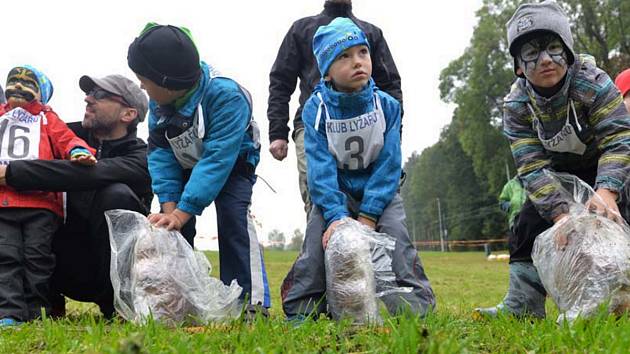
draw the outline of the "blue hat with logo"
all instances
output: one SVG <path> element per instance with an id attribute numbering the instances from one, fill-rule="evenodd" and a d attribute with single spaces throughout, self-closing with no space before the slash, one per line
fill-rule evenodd
<path id="1" fill-rule="evenodd" d="M 317 30 L 313 38 L 313 51 L 316 58 L 322 78 L 327 74 L 330 67 L 336 58 L 345 50 L 352 47 L 360 45 L 366 45 L 369 49 L 369 44 L 366 36 L 358 26 L 348 18 L 342 17 L 337 17 L 329 24 L 325 26 L 320 26 Z"/>
<path id="2" fill-rule="evenodd" d="M 44 73 L 36 68 L 30 65 L 24 65 L 23 67 L 29 70 L 34 73 L 37 78 L 41 95 L 41 103 L 47 104 L 51 98 L 53 94 L 54 89 L 52 83 Z"/>

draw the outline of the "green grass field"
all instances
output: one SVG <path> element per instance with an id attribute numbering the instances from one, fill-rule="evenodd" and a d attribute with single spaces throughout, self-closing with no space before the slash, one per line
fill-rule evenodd
<path id="1" fill-rule="evenodd" d="M 473 307 L 493 305 L 500 301 L 507 287 L 507 262 L 487 262 L 482 253 L 421 253 L 422 259 L 437 296 L 438 306 L 436 312 L 425 319 L 385 317 L 383 327 L 355 328 L 346 323 L 338 323 L 328 320 L 308 321 L 295 329 L 283 320 L 279 296 L 280 283 L 296 256 L 293 252 L 268 252 L 265 256 L 272 290 L 273 304 L 271 319 L 248 324 L 237 321 L 228 324 L 203 327 L 170 329 L 153 323 L 139 326 L 117 320 L 109 323 L 102 320 L 94 306 L 71 302 L 69 318 L 55 321 L 47 319 L 24 325 L 17 328 L 0 330 L 0 353 L 65 352 L 88 353 L 186 353 L 205 352 L 282 353 L 349 352 L 353 353 L 484 352 L 583 352 L 630 353 L 630 322 L 626 317 L 618 318 L 602 315 L 594 319 L 577 322 L 571 327 L 554 323 L 557 313 L 553 304 L 548 300 L 548 319 L 543 321 L 520 321 L 509 318 L 501 318 L 490 321 L 473 321 L 470 315 Z M 218 266 L 218 254 L 211 252 L 209 256 L 214 266 Z"/>

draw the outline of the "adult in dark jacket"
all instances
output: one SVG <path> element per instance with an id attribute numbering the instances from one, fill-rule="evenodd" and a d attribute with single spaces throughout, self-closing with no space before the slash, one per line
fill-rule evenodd
<path id="1" fill-rule="evenodd" d="M 401 80 L 385 39 L 380 28 L 374 25 L 356 18 L 352 12 L 351 0 L 325 0 L 324 11 L 317 15 L 303 18 L 293 23 L 282 43 L 270 73 L 270 83 L 267 115 L 269 122 L 270 151 L 274 158 L 281 161 L 288 155 L 288 141 L 289 101 L 295 89 L 298 77 L 300 81 L 299 107 L 293 120 L 294 130 L 292 135 L 295 145 L 298 165 L 300 191 L 307 214 L 311 204 L 306 181 L 306 161 L 304 151 L 304 130 L 301 116 L 304 104 L 319 81 L 320 75 L 312 47 L 313 36 L 318 28 L 328 24 L 337 17 L 348 17 L 367 35 L 373 66 L 372 77 L 378 87 L 398 100 L 402 104 Z"/>
<path id="2" fill-rule="evenodd" d="M 65 301 L 63 295 L 76 300 L 97 303 L 105 317 L 114 315 L 113 292 L 109 275 L 110 251 L 108 230 L 103 212 L 112 209 L 127 209 L 148 214 L 152 197 L 151 184 L 146 157 L 146 144 L 136 136 L 136 125 L 144 120 L 147 110 L 148 100 L 138 85 L 121 75 L 111 75 L 100 79 L 84 76 L 79 81 L 80 88 L 86 93 L 86 108 L 83 121 L 67 124 L 76 134 L 97 150 L 98 163 L 89 169 L 61 160 L 28 160 L 12 162 L 8 167 L 0 166 L 0 184 L 5 184 L 19 191 L 38 190 L 67 192 L 66 222 L 55 235 L 53 247 L 57 262 L 52 281 L 53 297 L 53 315 L 65 314 Z"/>

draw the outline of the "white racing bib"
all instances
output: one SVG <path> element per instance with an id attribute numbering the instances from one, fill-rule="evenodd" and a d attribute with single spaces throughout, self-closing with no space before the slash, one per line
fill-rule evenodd
<path id="1" fill-rule="evenodd" d="M 191 127 L 176 137 L 169 137 L 165 135 L 168 142 L 179 164 L 185 169 L 192 169 L 202 157 L 204 151 L 203 140 L 206 131 L 202 105 L 200 102 L 194 115 Z M 255 148 L 260 148 L 260 131 L 252 115 L 247 129 L 252 129 L 252 138 Z M 251 96 L 247 90 L 239 85 L 239 86 L 253 110 Z M 210 80 L 219 77 L 225 77 L 220 75 L 218 71 L 210 68 Z"/>
<path id="2" fill-rule="evenodd" d="M 205 132 L 205 128 L 203 116 L 202 105 L 200 104 L 195 112 L 193 119 L 193 123 L 191 127 L 176 137 L 170 138 L 166 134 L 166 138 L 169 143 L 176 158 L 180 164 L 185 169 L 190 169 L 194 167 L 203 154 L 203 139 Z"/>
<path id="3" fill-rule="evenodd" d="M 386 128 L 385 118 L 381 106 L 380 99 L 376 93 L 374 95 L 374 110 L 359 116 L 347 119 L 331 119 L 321 94 L 318 93 L 320 103 L 314 128 L 318 131 L 322 110 L 325 111 L 325 125 L 329 151 L 336 159 L 338 169 L 355 170 L 365 169 L 377 159 L 384 145 L 384 135 Z"/>
<path id="4" fill-rule="evenodd" d="M 561 130 L 549 139 L 544 139 L 544 131 L 539 120 L 536 115 L 534 110 L 529 103 L 528 106 L 534 117 L 532 124 L 537 133 L 539 139 L 546 150 L 555 152 L 566 153 L 571 153 L 579 155 L 583 155 L 587 148 L 587 147 L 580 139 L 577 132 L 570 123 L 570 108 L 572 109 L 578 129 L 581 129 L 578 120 L 576 111 L 572 100 L 570 100 L 567 109 L 567 115 L 565 123 Z"/>
<path id="5" fill-rule="evenodd" d="M 43 112 L 38 115 L 33 115 L 24 109 L 18 107 L 4 114 L 0 119 L 0 164 L 6 165 L 15 160 L 31 160 L 39 158 L 40 135 L 42 120 L 46 120 Z"/>

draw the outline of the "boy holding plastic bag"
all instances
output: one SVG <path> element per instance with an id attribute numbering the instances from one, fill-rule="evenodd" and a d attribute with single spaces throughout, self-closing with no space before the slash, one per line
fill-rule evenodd
<path id="1" fill-rule="evenodd" d="M 528 197 L 514 226 L 514 236 L 510 238 L 510 276 L 508 293 L 498 306 L 476 310 L 476 315 L 495 316 L 499 312 L 520 316 L 527 315 L 544 318 L 546 291 L 532 262 L 531 253 L 535 238 L 555 224 L 564 222 L 569 212 L 569 201 L 563 195 L 546 170 L 569 173 L 594 186 L 597 196 L 590 199 L 586 205 L 594 212 L 614 220 L 621 220 L 618 204 L 625 207 L 626 203 L 623 191 L 626 177 L 630 174 L 630 117 L 623 104 L 623 99 L 607 74 L 597 67 L 592 57 L 574 54 L 572 36 L 568 19 L 558 4 L 553 1 L 522 4 L 507 23 L 509 50 L 514 59 L 514 71 L 518 77 L 504 101 L 504 133 L 510 142 L 519 177 L 527 190 Z M 558 237 L 559 248 L 566 238 Z"/>
<path id="2" fill-rule="evenodd" d="M 129 47 L 127 60 L 130 69 L 135 73 L 149 97 L 149 150 L 147 158 L 154 193 L 158 196 L 162 212 L 148 215 L 152 225 L 179 230 L 192 247 L 195 233 L 195 217 L 211 204 L 216 206 L 221 280 L 227 285 L 235 278 L 243 288 L 241 298 L 246 304 L 246 318 L 251 319 L 259 313 L 266 317 L 271 303 L 266 270 L 249 207 L 256 178 L 255 170 L 259 160 L 259 132 L 252 115 L 252 102 L 249 92 L 235 81 L 220 74 L 215 68 L 200 60 L 199 53 L 189 31 L 182 27 L 149 23 Z"/>
<path id="3" fill-rule="evenodd" d="M 410 241 L 406 226 L 402 199 L 397 193 L 401 164 L 400 137 L 400 105 L 395 99 L 378 89 L 371 78 L 371 63 L 369 45 L 364 33 L 348 18 L 337 18 L 328 25 L 318 28 L 313 40 L 313 49 L 323 78 L 305 105 L 303 113 L 308 184 L 314 206 L 309 215 L 303 249 L 283 283 L 281 292 L 284 311 L 288 319 L 298 319 L 327 312 L 326 293 L 325 250 L 328 240 L 344 219 L 352 217 L 369 228 L 391 235 L 396 241 L 392 266 L 398 285 L 414 288 L 410 293 L 385 296 L 383 300 L 391 313 L 409 310 L 421 316 L 425 315 L 435 304 L 434 295 L 415 248 Z"/>
<path id="4" fill-rule="evenodd" d="M 567 217 L 536 237 L 532 253 L 533 262 L 547 291 L 558 307 L 561 313 L 557 322 L 574 321 L 578 316 L 586 318 L 597 314 L 601 306 L 605 305 L 610 313 L 624 314 L 630 307 L 630 228 L 626 222 L 593 213 L 588 210 L 592 200 L 598 197 L 590 186 L 573 175 L 545 171 L 546 176 L 552 180 L 556 189 L 567 203 L 569 213 Z"/>

